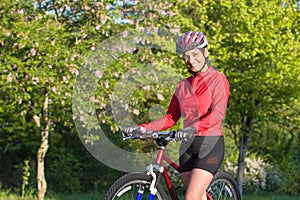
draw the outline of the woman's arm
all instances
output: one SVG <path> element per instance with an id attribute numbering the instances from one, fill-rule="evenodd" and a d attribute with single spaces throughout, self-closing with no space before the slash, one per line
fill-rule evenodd
<path id="1" fill-rule="evenodd" d="M 181 116 L 180 106 L 177 98 L 175 94 L 174 94 L 169 105 L 168 111 L 167 111 L 166 115 L 159 119 L 148 123 L 138 125 L 141 126 L 142 126 L 146 128 L 146 130 L 163 130 L 167 129 L 171 127 L 178 121 Z"/>

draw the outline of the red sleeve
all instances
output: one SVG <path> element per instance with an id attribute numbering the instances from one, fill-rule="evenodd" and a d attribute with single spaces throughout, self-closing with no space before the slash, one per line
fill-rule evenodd
<path id="1" fill-rule="evenodd" d="M 153 130 L 157 130 L 159 131 L 167 129 L 171 127 L 178 121 L 181 116 L 180 106 L 177 98 L 175 94 L 174 94 L 169 105 L 168 111 L 167 111 L 166 115 L 159 119 L 148 123 L 138 125 L 141 126 L 142 126 L 146 128 L 146 130 L 153 131 Z"/>
<path id="2" fill-rule="evenodd" d="M 211 129 L 208 129 L 208 133 L 207 134 L 209 135 L 213 133 L 209 133 L 211 131 L 215 131 L 215 128 L 222 130 L 222 127 L 223 121 L 225 117 L 228 100 L 230 91 L 229 88 L 230 87 L 225 75 L 221 74 L 220 78 L 218 78 L 213 89 L 212 94 L 212 110 L 210 118 Z"/>

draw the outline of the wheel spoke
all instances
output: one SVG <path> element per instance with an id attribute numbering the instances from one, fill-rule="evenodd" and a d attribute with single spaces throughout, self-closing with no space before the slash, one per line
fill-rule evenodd
<path id="1" fill-rule="evenodd" d="M 223 184 L 222 183 L 221 188 L 219 192 L 219 196 L 218 200 L 222 197 L 222 192 L 225 185 L 224 181 Z"/>
<path id="2" fill-rule="evenodd" d="M 218 179 L 220 180 L 215 180 L 210 186 L 208 192 L 209 190 L 209 192 L 213 198 L 213 200 L 238 200 L 236 192 L 229 181 L 225 179 Z"/>

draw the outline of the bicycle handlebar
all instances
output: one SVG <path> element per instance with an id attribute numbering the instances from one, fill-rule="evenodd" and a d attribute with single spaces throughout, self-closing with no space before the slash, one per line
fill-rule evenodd
<path id="1" fill-rule="evenodd" d="M 132 139 L 148 139 L 148 138 L 152 139 L 163 138 L 167 140 L 174 140 L 175 133 L 173 133 L 174 131 L 165 132 L 159 131 L 147 131 L 147 132 L 138 136 L 132 136 L 123 138 L 123 140 Z"/>
<path id="2" fill-rule="evenodd" d="M 176 138 L 175 137 L 176 133 L 180 131 L 182 134 L 182 132 L 187 133 L 185 138 L 182 138 L 182 140 L 192 138 L 196 132 L 195 128 L 191 127 L 187 127 L 189 128 L 183 128 L 176 130 L 172 130 L 167 132 L 165 131 L 145 131 L 147 132 L 139 135 L 127 137 L 124 137 L 123 140 L 132 139 L 155 139 L 153 140 L 160 139 L 164 139 L 167 141 L 177 141 L 180 139 Z"/>

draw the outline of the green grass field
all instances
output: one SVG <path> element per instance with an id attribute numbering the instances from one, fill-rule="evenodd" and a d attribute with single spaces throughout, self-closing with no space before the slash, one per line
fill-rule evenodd
<path id="1" fill-rule="evenodd" d="M 47 194 L 45 198 L 45 200 L 98 200 L 102 198 L 103 194 L 100 194 L 92 193 L 90 194 L 51 194 Z M 35 200 L 38 198 L 34 195 L 33 194 L 27 195 L 22 199 L 21 196 L 13 193 L 3 192 L 4 191 L 0 192 L 0 200 Z"/>
<path id="2" fill-rule="evenodd" d="M 45 200 L 100 200 L 103 198 L 103 194 L 92 193 L 90 194 L 68 194 L 70 195 L 62 194 L 47 194 L 45 198 Z M 274 194 L 268 193 L 267 194 L 263 194 L 247 196 L 243 196 L 243 200 L 299 200 L 300 196 L 282 196 L 278 194 Z M 20 200 L 21 196 L 10 192 L 8 191 L 0 191 L 0 200 Z M 35 195 L 31 194 L 29 194 L 22 200 L 35 200 L 37 199 Z"/>
<path id="3" fill-rule="evenodd" d="M 297 196 L 283 196 L 279 194 L 273 194 L 269 193 L 267 194 L 253 195 L 249 196 L 245 196 L 244 195 L 243 200 L 300 200 L 300 196 L 299 195 Z"/>

